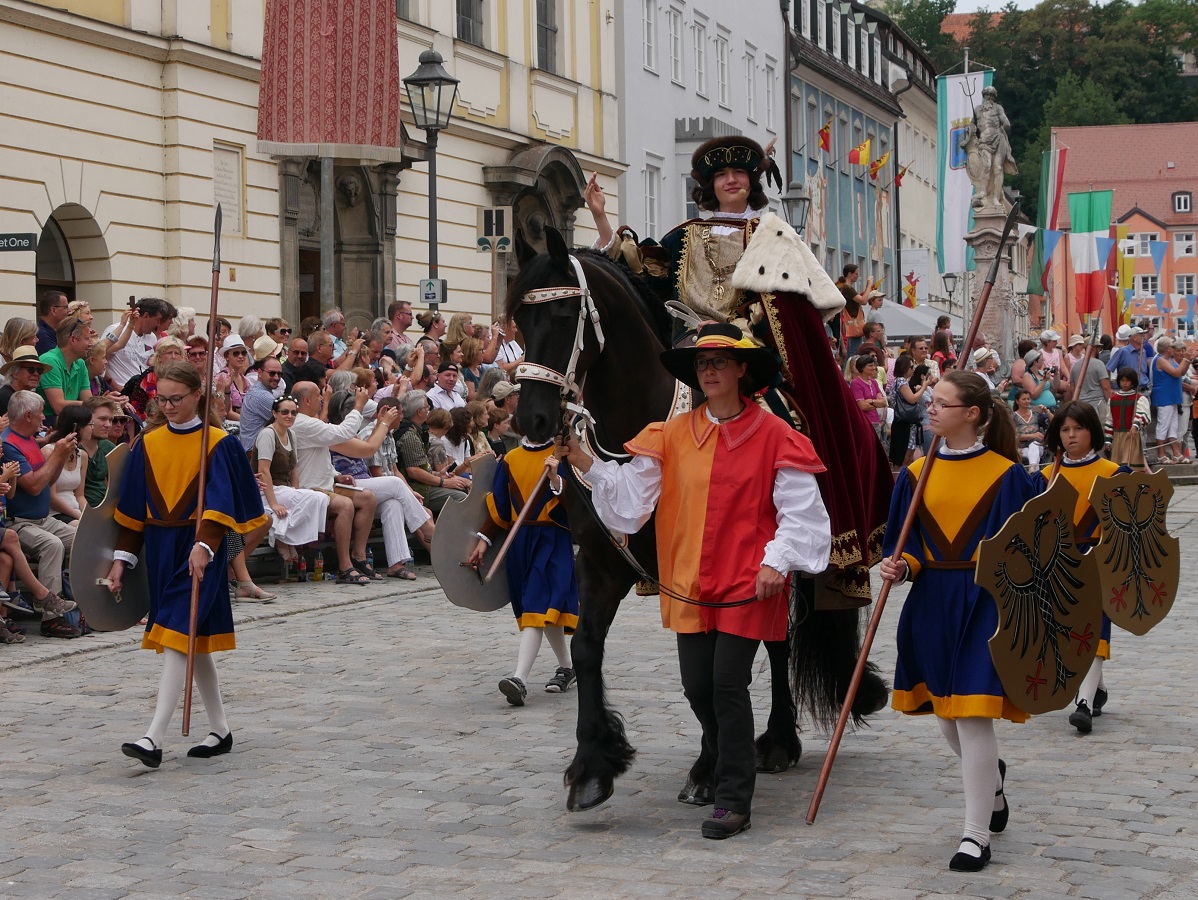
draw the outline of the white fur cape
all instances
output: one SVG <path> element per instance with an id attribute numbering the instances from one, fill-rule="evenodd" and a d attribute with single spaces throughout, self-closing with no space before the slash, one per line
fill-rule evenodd
<path id="1" fill-rule="evenodd" d="M 845 300 L 833 280 L 819 263 L 814 254 L 790 225 L 773 213 L 767 213 L 760 221 L 731 278 L 732 285 L 739 289 L 760 292 L 803 294 L 821 313 L 826 321 L 845 307 Z"/>

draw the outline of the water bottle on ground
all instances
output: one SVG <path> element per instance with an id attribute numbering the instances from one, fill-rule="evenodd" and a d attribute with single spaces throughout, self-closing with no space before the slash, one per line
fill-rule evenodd
<path id="1" fill-rule="evenodd" d="M 320 582 L 324 580 L 324 564 L 322 551 L 317 551 L 314 566 L 313 581 Z"/>

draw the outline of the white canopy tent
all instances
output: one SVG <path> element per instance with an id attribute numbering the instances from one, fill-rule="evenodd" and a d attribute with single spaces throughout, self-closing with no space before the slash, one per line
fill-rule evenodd
<path id="1" fill-rule="evenodd" d="M 888 300 L 880 308 L 881 319 L 884 325 L 888 339 L 900 338 L 914 335 L 930 339 L 935 329 L 937 319 L 946 313 L 930 305 L 921 305 L 912 309 Z M 960 340 L 963 335 L 963 321 L 960 316 L 950 315 L 951 329 L 955 338 Z"/>

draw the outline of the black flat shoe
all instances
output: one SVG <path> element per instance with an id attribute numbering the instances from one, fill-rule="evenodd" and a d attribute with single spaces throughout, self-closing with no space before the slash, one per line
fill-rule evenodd
<path id="1" fill-rule="evenodd" d="M 1004 761 L 1000 759 L 998 764 L 1001 781 L 1003 785 L 994 795 L 1003 797 L 1003 806 L 1001 810 L 992 811 L 989 828 L 992 833 L 1000 833 L 1004 831 L 1008 823 L 1009 815 L 1009 807 L 1005 794 L 1005 776 L 1007 767 Z"/>
<path id="2" fill-rule="evenodd" d="M 195 758 L 209 758 L 230 752 L 233 744 L 231 730 L 227 735 L 222 738 L 214 732 L 210 733 L 210 736 L 214 736 L 219 738 L 219 743 L 214 746 L 209 746 L 205 744 L 200 744 L 193 747 L 188 751 L 187 756 Z"/>
<path id="3" fill-rule="evenodd" d="M 1099 687 L 1095 693 L 1092 711 L 1092 716 L 1095 717 L 1102 715 L 1103 708 L 1107 702 L 1109 696 L 1107 691 Z"/>
<path id="4" fill-rule="evenodd" d="M 962 839 L 962 844 L 969 843 L 982 849 L 980 857 L 975 857 L 959 850 L 952 858 L 949 865 L 950 871 L 975 872 L 982 870 L 991 861 L 991 851 L 988 845 L 984 846 L 974 839 L 966 837 Z"/>
<path id="5" fill-rule="evenodd" d="M 162 758 L 162 749 L 156 746 L 153 750 L 148 750 L 135 742 L 121 744 L 122 753 L 128 757 L 138 760 L 148 767 L 157 769 L 160 765 Z"/>
<path id="6" fill-rule="evenodd" d="M 1077 704 L 1075 711 L 1070 715 L 1068 721 L 1072 725 L 1082 734 L 1089 734 L 1092 730 L 1092 714 L 1088 707 L 1087 703 L 1083 700 Z"/>

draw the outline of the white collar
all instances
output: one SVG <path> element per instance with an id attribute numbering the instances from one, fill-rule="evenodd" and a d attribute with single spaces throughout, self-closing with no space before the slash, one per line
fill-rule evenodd
<path id="1" fill-rule="evenodd" d="M 166 423 L 169 430 L 178 433 L 186 432 L 195 428 L 200 424 L 200 418 L 197 415 L 187 422 L 178 425 L 168 422 Z"/>
<path id="2" fill-rule="evenodd" d="M 1062 460 L 1062 464 L 1068 466 L 1083 466 L 1097 459 L 1098 455 L 1097 450 L 1091 450 L 1086 455 L 1079 459 L 1072 459 L 1066 456 Z"/>
<path id="3" fill-rule="evenodd" d="M 759 210 L 755 210 L 750 206 L 746 206 L 746 209 L 740 213 L 725 212 L 717 211 L 711 213 L 710 217 L 714 218 L 737 219 L 747 221 L 758 217 L 762 214 Z"/>
<path id="4" fill-rule="evenodd" d="M 984 442 L 979 438 L 972 446 L 962 449 L 954 449 L 943 445 L 939 447 L 937 452 L 939 456 L 951 457 L 954 456 L 962 456 L 974 453 L 984 448 Z"/>

